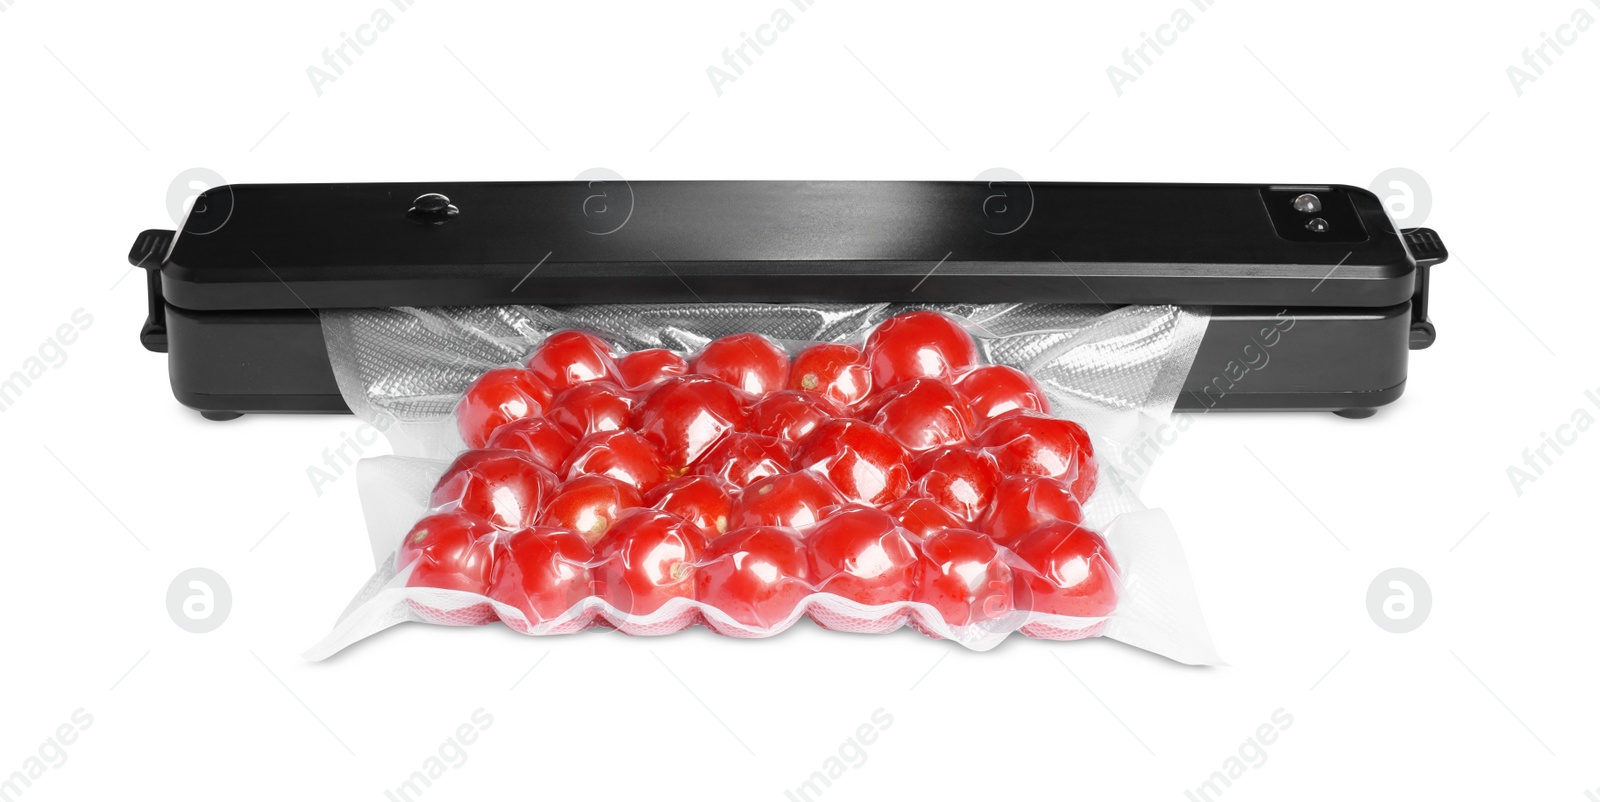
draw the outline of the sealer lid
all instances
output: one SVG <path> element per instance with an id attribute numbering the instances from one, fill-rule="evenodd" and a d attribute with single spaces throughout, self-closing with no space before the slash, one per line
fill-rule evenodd
<path id="1" fill-rule="evenodd" d="M 1383 307 L 1405 302 L 1415 293 L 1418 263 L 1372 193 L 1348 186 L 980 182 L 692 181 L 628 182 L 618 181 L 232 185 L 202 193 L 175 237 L 153 240 L 144 259 L 160 254 L 161 292 L 168 304 L 195 310 L 662 302 L 1028 302 L 1349 307 Z"/>

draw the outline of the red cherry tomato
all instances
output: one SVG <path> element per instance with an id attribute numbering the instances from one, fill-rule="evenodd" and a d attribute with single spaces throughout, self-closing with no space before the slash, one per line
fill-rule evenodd
<path id="1" fill-rule="evenodd" d="M 1082 617 L 1099 617 L 1111 614 L 1117 606 L 1120 583 L 1120 570 L 1103 538 L 1093 531 L 1075 524 L 1062 522 L 1043 527 L 1024 537 L 1012 547 L 1013 552 L 1032 570 L 1017 571 L 1019 601 L 1035 612 Z"/>
<path id="2" fill-rule="evenodd" d="M 467 389 L 456 410 L 458 431 L 469 448 L 482 448 L 498 427 L 511 421 L 540 415 L 552 399 L 552 392 L 529 371 L 518 368 L 496 368 L 485 373 Z"/>
<path id="3" fill-rule="evenodd" d="M 554 397 L 544 416 L 577 439 L 599 432 L 628 428 L 634 398 L 618 385 L 605 381 L 598 380 L 575 385 Z"/>
<path id="4" fill-rule="evenodd" d="M 635 487 L 642 493 L 651 489 L 667 478 L 659 453 L 653 445 L 635 431 L 625 429 L 593 434 L 578 442 L 564 467 L 562 475 L 569 479 L 586 474 L 594 474 L 607 476 Z"/>
<path id="5" fill-rule="evenodd" d="M 554 392 L 558 393 L 577 384 L 598 380 L 620 382 L 620 374 L 606 342 L 591 334 L 574 330 L 552 333 L 538 347 L 528 361 L 528 369 Z"/>
<path id="6" fill-rule="evenodd" d="M 542 416 L 512 421 L 497 428 L 485 447 L 489 449 L 502 449 L 526 452 L 539 464 L 552 471 L 559 471 L 571 453 L 577 441 L 561 427 Z"/>
<path id="7" fill-rule="evenodd" d="M 911 494 L 928 498 L 967 520 L 975 520 L 989 506 L 1001 481 L 1001 472 L 995 459 L 985 452 L 958 448 L 946 448 L 929 452 L 913 465 L 913 473 L 918 476 Z"/>
<path id="8" fill-rule="evenodd" d="M 965 399 L 951 386 L 939 379 L 913 379 L 884 391 L 871 403 L 874 410 L 871 422 L 914 454 L 941 447 L 965 443 L 975 428 L 973 415 Z"/>
<path id="9" fill-rule="evenodd" d="M 490 536 L 498 531 L 495 527 L 482 519 L 457 510 L 451 510 L 426 516 L 414 524 L 396 553 L 396 570 L 402 570 L 421 554 L 424 546 L 431 542 L 454 539 L 458 542 L 471 542 L 477 539 Z"/>
<path id="10" fill-rule="evenodd" d="M 465 452 L 450 465 L 434 488 L 430 501 L 432 507 L 441 508 L 447 505 L 483 519 L 500 528 L 515 530 L 531 525 L 558 484 L 555 475 L 524 452 L 505 450 L 474 450 Z"/>
<path id="11" fill-rule="evenodd" d="M 1050 409 L 1048 401 L 1042 389 L 1032 377 L 1014 368 L 1001 365 L 985 365 L 969 371 L 956 382 L 956 388 L 968 402 L 974 415 L 980 424 L 1006 412 L 1014 410 L 1029 410 L 1048 415 Z"/>
<path id="12" fill-rule="evenodd" d="M 783 349 L 761 335 L 750 333 L 742 333 L 719 338 L 709 343 L 690 363 L 691 372 L 713 377 L 753 395 L 760 395 L 785 387 L 790 371 L 789 358 Z"/>
<path id="13" fill-rule="evenodd" d="M 882 504 L 902 496 L 910 485 L 909 457 L 905 449 L 891 437 L 866 422 L 846 419 L 830 421 L 819 426 L 800 444 L 793 463 L 795 469 L 812 471 L 824 476 L 849 500 L 870 504 Z"/>
<path id="14" fill-rule="evenodd" d="M 630 353 L 617 360 L 619 371 L 624 385 L 630 389 L 639 389 L 656 381 L 670 377 L 688 374 L 688 364 L 684 357 L 672 351 L 664 349 L 647 349 Z"/>
<path id="15" fill-rule="evenodd" d="M 911 600 L 917 565 L 917 552 L 911 540 L 892 515 L 871 507 L 852 506 L 837 510 L 807 532 L 805 539 L 811 559 L 812 573 L 818 591 L 830 593 L 867 605 L 878 605 Z"/>
<path id="16" fill-rule="evenodd" d="M 1000 550 L 987 535 L 969 530 L 947 529 L 923 538 L 919 575 L 915 593 L 916 601 L 932 605 L 950 626 L 960 627 L 1005 617 L 1014 611 L 1013 573 Z"/>
<path id="17" fill-rule="evenodd" d="M 1004 478 L 995 491 L 993 503 L 979 522 L 978 527 L 989 534 L 997 543 L 1008 545 L 1040 527 L 1059 522 L 1079 523 L 1082 519 L 1082 507 L 1065 483 L 1042 476 L 1015 475 Z"/>
<path id="18" fill-rule="evenodd" d="M 884 512 L 894 517 L 902 528 L 919 537 L 925 537 L 933 533 L 946 529 L 959 529 L 968 527 L 970 523 L 949 510 L 928 498 L 906 496 L 883 507 Z"/>
<path id="19" fill-rule="evenodd" d="M 786 620 L 812 591 L 805 544 L 789 530 L 773 526 L 759 526 L 732 531 L 709 544 L 703 563 L 696 570 L 696 593 L 699 600 L 747 626 L 767 628 Z"/>
<path id="20" fill-rule="evenodd" d="M 593 573 L 597 595 L 619 611 L 631 615 L 646 615 L 653 613 L 669 600 L 678 597 L 693 599 L 695 594 L 694 572 L 705 549 L 705 540 L 698 530 L 677 516 L 654 509 L 636 509 L 625 514 L 596 545 Z"/>
<path id="21" fill-rule="evenodd" d="M 730 530 L 754 526 L 784 526 L 795 528 L 808 526 L 822 519 L 825 510 L 842 504 L 845 500 L 827 480 L 813 473 L 799 472 L 762 479 L 745 488 L 736 500 L 730 522 Z"/>
<path id="22" fill-rule="evenodd" d="M 1068 482 L 1075 496 L 1081 500 L 1087 500 L 1094 490 L 1097 479 L 1097 468 L 1090 439 L 1086 431 L 1074 422 L 1020 410 L 1001 414 L 975 439 L 976 443 L 995 456 L 1005 473 L 1042 475 Z"/>
<path id="23" fill-rule="evenodd" d="M 733 504 L 733 489 L 719 479 L 709 476 L 691 475 L 678 478 L 657 487 L 645 498 L 650 507 L 681 516 L 710 540 L 727 532 Z"/>
<path id="24" fill-rule="evenodd" d="M 592 576 L 586 565 L 594 556 L 583 538 L 572 532 L 556 528 L 536 527 L 515 532 L 503 542 L 496 557 L 494 575 L 487 594 L 490 598 L 517 608 L 533 624 L 556 619 L 589 596 L 591 592 Z"/>
<path id="25" fill-rule="evenodd" d="M 736 487 L 745 487 L 758 480 L 791 472 L 791 461 L 788 445 L 776 438 L 745 432 L 734 432 L 725 437 L 699 461 L 693 470 L 697 474 L 716 477 Z"/>
<path id="26" fill-rule="evenodd" d="M 705 376 L 691 375 L 665 379 L 651 389 L 635 407 L 632 427 L 659 449 L 668 468 L 679 471 L 691 466 L 726 434 L 742 427 L 745 417 L 744 410 L 745 396 L 730 384 Z"/>
<path id="27" fill-rule="evenodd" d="M 580 535 L 587 544 L 592 546 L 622 515 L 628 509 L 642 506 L 641 494 L 634 486 L 605 475 L 586 474 L 570 478 L 558 487 L 539 518 L 540 526 L 570 530 Z"/>
<path id="28" fill-rule="evenodd" d="M 853 407 L 867 398 L 872 389 L 872 377 L 860 349 L 850 345 L 822 343 L 808 347 L 795 357 L 790 373 L 789 388 L 818 395 L 846 408 Z"/>
<path id="29" fill-rule="evenodd" d="M 927 377 L 949 380 L 976 363 L 978 359 L 977 345 L 970 334 L 952 319 L 936 312 L 916 311 L 894 316 L 878 325 L 867 337 L 865 353 L 874 388 L 888 388 L 911 379 Z"/>
<path id="30" fill-rule="evenodd" d="M 414 527 L 406 542 L 405 551 L 412 556 L 407 562 L 413 565 L 406 586 L 436 588 L 485 594 L 489 587 L 494 566 L 495 535 L 484 531 L 489 524 L 472 520 L 470 516 L 446 514 L 426 517 Z"/>
<path id="31" fill-rule="evenodd" d="M 828 399 L 816 394 L 794 390 L 787 390 L 767 394 L 750 407 L 749 416 L 750 430 L 756 433 L 778 438 L 788 443 L 798 443 L 819 425 L 833 419 L 845 417 L 845 411 Z"/>

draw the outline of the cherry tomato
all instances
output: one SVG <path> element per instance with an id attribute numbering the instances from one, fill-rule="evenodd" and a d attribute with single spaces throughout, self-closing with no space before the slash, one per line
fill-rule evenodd
<path id="1" fill-rule="evenodd" d="M 789 388 L 818 395 L 846 408 L 853 407 L 867 398 L 872 389 L 872 375 L 865 363 L 862 350 L 850 345 L 822 343 L 805 348 L 795 359 L 790 372 Z"/>
<path id="2" fill-rule="evenodd" d="M 948 509 L 927 498 L 905 496 L 883 507 L 884 512 L 894 517 L 902 528 L 919 537 L 923 537 L 945 529 L 960 529 L 970 527 L 970 522 L 962 519 Z"/>
<path id="3" fill-rule="evenodd" d="M 451 510 L 425 516 L 413 526 L 397 551 L 396 558 L 396 570 L 402 570 L 420 555 L 424 546 L 436 540 L 440 541 L 453 538 L 461 542 L 468 542 L 492 535 L 498 531 L 494 526 L 478 517 L 456 510 Z"/>
<path id="4" fill-rule="evenodd" d="M 515 530 L 531 525 L 557 485 L 556 476 L 524 452 L 505 450 L 473 450 L 465 452 L 450 465 L 434 488 L 430 501 L 432 507 L 441 508 L 447 505 L 483 519 L 500 528 Z"/>
<path id="5" fill-rule="evenodd" d="M 561 427 L 544 417 L 533 417 L 512 421 L 497 428 L 485 447 L 489 449 L 502 449 L 526 452 L 539 464 L 552 471 L 559 471 L 571 453 L 577 441 Z"/>
<path id="6" fill-rule="evenodd" d="M 987 365 L 971 369 L 954 384 L 966 400 L 980 425 L 997 416 L 1013 410 L 1028 410 L 1047 415 L 1051 409 L 1042 389 L 1032 377 L 1014 368 L 1001 365 Z"/>
<path id="7" fill-rule="evenodd" d="M 630 422 L 633 397 L 619 386 L 608 381 L 597 380 L 576 385 L 556 395 L 545 413 L 545 417 L 576 438 L 580 439 L 594 433 L 626 428 Z"/>
<path id="8" fill-rule="evenodd" d="M 616 361 L 624 385 L 630 389 L 639 389 L 656 381 L 670 377 L 688 374 L 688 364 L 684 357 L 672 351 L 664 349 L 647 349 L 629 353 Z"/>
<path id="9" fill-rule="evenodd" d="M 913 474 L 918 476 L 911 494 L 928 498 L 967 520 L 974 520 L 990 505 L 1002 477 L 996 460 L 986 452 L 957 448 L 946 448 L 929 452 L 913 465 Z"/>
<path id="10" fill-rule="evenodd" d="M 965 443 L 975 428 L 973 415 L 965 399 L 951 386 L 940 380 L 924 378 L 902 383 L 880 393 L 872 402 L 874 413 L 870 420 L 872 424 L 891 436 L 908 450 L 917 453 L 940 447 Z"/>
<path id="11" fill-rule="evenodd" d="M 552 391 L 529 371 L 518 368 L 498 368 L 489 371 L 477 379 L 465 392 L 456 410 L 458 431 L 469 448 L 482 448 L 499 426 L 511 421 L 540 415 L 552 399 Z"/>
<path id="12" fill-rule="evenodd" d="M 693 471 L 698 474 L 716 477 L 736 487 L 745 487 L 760 479 L 792 472 L 788 445 L 776 438 L 745 432 L 734 432 L 725 437 L 699 461 Z"/>
<path id="13" fill-rule="evenodd" d="M 487 594 L 490 598 L 518 608 L 532 625 L 558 618 L 591 594 L 592 576 L 586 565 L 593 557 L 590 546 L 578 534 L 558 528 L 536 527 L 515 532 L 502 543 L 496 558 L 494 574 Z"/>
<path id="14" fill-rule="evenodd" d="M 1068 482 L 1075 496 L 1081 500 L 1087 500 L 1094 490 L 1097 479 L 1097 468 L 1090 439 L 1086 431 L 1074 422 L 1021 410 L 1000 414 L 974 441 L 996 457 L 1003 471 L 1007 473 L 1042 475 Z"/>
<path id="15" fill-rule="evenodd" d="M 604 475 L 633 486 L 643 493 L 656 486 L 667 478 L 659 453 L 653 445 L 635 431 L 625 429 L 593 434 L 578 442 L 561 472 L 567 479 L 586 474 Z"/>
<path id="16" fill-rule="evenodd" d="M 790 367 L 789 358 L 783 349 L 759 334 L 743 333 L 721 337 L 711 342 L 691 361 L 690 370 L 695 373 L 713 377 L 753 395 L 758 395 L 784 388 L 788 379 Z"/>
<path id="17" fill-rule="evenodd" d="M 892 515 L 872 507 L 852 506 L 837 510 L 808 531 L 805 538 L 818 591 L 831 593 L 866 605 L 878 605 L 911 600 L 917 565 L 917 552 L 911 540 Z"/>
<path id="18" fill-rule="evenodd" d="M 657 487 L 645 498 L 650 507 L 681 516 L 710 540 L 727 532 L 733 504 L 733 493 L 738 491 L 712 476 L 690 475 L 673 480 Z"/>
<path id="19" fill-rule="evenodd" d="M 669 469 L 680 471 L 691 466 L 726 434 L 742 427 L 745 419 L 744 409 L 745 397 L 740 391 L 725 382 L 705 376 L 691 375 L 661 380 L 635 407 L 632 427 L 660 450 L 665 464 Z"/>
<path id="20" fill-rule="evenodd" d="M 802 541 L 789 530 L 774 526 L 759 526 L 734 530 L 712 542 L 707 549 L 703 563 L 696 570 L 696 593 L 699 600 L 747 626 L 766 628 L 785 621 L 812 591 L 806 549 Z"/>
<path id="21" fill-rule="evenodd" d="M 794 390 L 787 390 L 767 394 L 750 407 L 749 416 L 750 430 L 756 433 L 778 438 L 788 443 L 798 443 L 819 425 L 835 418 L 845 417 L 845 411 L 822 395 Z"/>
<path id="22" fill-rule="evenodd" d="M 950 380 L 976 363 L 978 359 L 976 343 L 968 332 L 953 320 L 937 312 L 915 311 L 894 316 L 880 324 L 869 335 L 866 342 L 865 354 L 874 387 L 887 388 L 912 379 L 927 377 Z"/>
<path id="23" fill-rule="evenodd" d="M 587 544 L 592 546 L 627 509 L 643 506 L 641 496 L 636 487 L 608 476 L 592 474 L 571 477 L 557 488 L 538 520 L 541 526 L 570 530 L 580 535 Z"/>
<path id="24" fill-rule="evenodd" d="M 950 626 L 960 627 L 1005 617 L 1014 611 L 1013 573 L 1000 550 L 987 535 L 969 530 L 948 529 L 934 533 L 923 539 L 915 597 L 917 601 L 932 605 Z"/>
<path id="25" fill-rule="evenodd" d="M 620 382 L 620 375 L 608 344 L 594 335 L 574 330 L 567 330 L 551 334 L 538 347 L 528 361 L 528 369 L 554 392 L 558 393 L 577 384 L 598 380 Z"/>
<path id="26" fill-rule="evenodd" d="M 992 505 L 978 523 L 978 527 L 989 534 L 998 544 L 1007 545 L 1040 527 L 1059 522 L 1079 523 L 1082 519 L 1081 505 L 1065 483 L 1042 476 L 1012 475 L 1002 480 L 995 491 Z"/>
<path id="27" fill-rule="evenodd" d="M 406 586 L 435 588 L 485 594 L 489 587 L 493 572 L 495 535 L 485 530 L 489 525 L 465 515 L 446 513 L 425 518 L 415 526 L 407 537 L 405 549 L 412 557 L 407 562 L 413 565 Z"/>
<path id="28" fill-rule="evenodd" d="M 1111 614 L 1117 606 L 1120 583 L 1120 570 L 1103 538 L 1093 531 L 1075 524 L 1063 522 L 1043 527 L 1022 538 L 1011 549 L 1031 570 L 1017 571 L 1019 600 L 1035 612 L 1082 617 L 1099 617 Z"/>
<path id="29" fill-rule="evenodd" d="M 882 504 L 902 496 L 910 485 L 909 456 L 904 448 L 891 437 L 863 421 L 843 419 L 830 421 L 817 427 L 799 446 L 793 464 L 796 469 L 813 471 L 826 477 L 848 500 L 870 504 Z"/>
<path id="30" fill-rule="evenodd" d="M 730 530 L 754 526 L 785 526 L 795 528 L 808 526 L 822 519 L 825 511 L 846 501 L 827 480 L 813 473 L 796 472 L 759 480 L 743 490 L 735 502 L 730 520 Z"/>
<path id="31" fill-rule="evenodd" d="M 693 599 L 695 594 L 694 572 L 707 544 L 698 530 L 677 516 L 654 509 L 636 509 L 625 514 L 596 545 L 593 573 L 597 594 L 614 608 L 628 615 L 647 615 L 656 611 L 670 599 L 678 597 Z"/>

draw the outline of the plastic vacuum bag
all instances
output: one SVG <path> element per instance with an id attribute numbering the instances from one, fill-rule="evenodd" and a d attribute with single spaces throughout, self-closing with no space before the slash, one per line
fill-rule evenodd
<path id="1" fill-rule="evenodd" d="M 1013 633 L 1060 640 L 1105 635 L 1191 664 L 1216 662 L 1177 538 L 1164 514 L 1143 508 L 1122 447 L 1166 421 L 1204 333 L 1207 310 L 1166 306 L 1107 308 L 1062 305 L 706 304 L 355 310 L 325 313 L 324 331 L 341 392 L 357 415 L 389 435 L 397 456 L 363 460 L 359 480 L 377 571 L 308 659 L 321 659 L 362 638 L 405 620 L 476 626 L 498 620 L 519 632 L 544 636 L 606 626 L 632 635 L 665 634 L 698 624 L 733 637 L 769 637 L 806 618 L 828 629 L 879 633 L 906 626 L 983 651 Z"/>

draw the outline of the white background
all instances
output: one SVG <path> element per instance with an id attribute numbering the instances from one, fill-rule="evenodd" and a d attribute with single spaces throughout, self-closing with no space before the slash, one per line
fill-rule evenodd
<path id="1" fill-rule="evenodd" d="M 0 417 L 7 512 L 0 573 L 0 776 L 22 768 L 80 708 L 94 720 L 21 798 L 191 797 L 384 799 L 481 707 L 494 721 L 423 797 L 785 798 L 881 707 L 894 722 L 820 798 L 1185 798 L 1281 708 L 1294 721 L 1221 798 L 1600 798 L 1595 635 L 1599 433 L 1585 432 L 1518 494 L 1506 472 L 1581 408 L 1600 416 L 1583 391 L 1600 387 L 1594 344 L 1595 106 L 1600 30 L 1583 30 L 1519 96 L 1506 71 L 1590 0 L 1535 0 L 1508 6 L 1219 0 L 1118 96 L 1106 70 L 1168 19 L 1181 0 L 994 8 L 820 0 L 718 96 L 705 72 L 781 3 L 477 5 L 419 0 L 318 95 L 305 71 L 388 0 L 254 4 L 0 1 L 0 249 L 7 276 L 0 375 L 22 368 L 79 308 L 93 321 Z M 170 398 L 163 357 L 139 348 L 145 286 L 123 257 L 140 229 L 169 227 L 168 184 L 194 166 L 236 182 L 567 179 L 593 166 L 648 178 L 966 178 L 999 166 L 1036 180 L 1335 182 L 1365 186 L 1389 167 L 1414 169 L 1433 197 L 1425 222 L 1442 233 L 1453 258 L 1435 272 L 1436 347 L 1414 355 L 1406 396 L 1366 422 L 1313 413 L 1199 416 L 1149 474 L 1145 498 L 1175 519 L 1226 668 L 1192 669 L 1107 641 L 1053 644 L 1017 638 L 983 655 L 914 635 L 838 636 L 804 624 L 769 642 L 726 641 L 701 630 L 655 640 L 600 634 L 532 641 L 495 626 L 469 630 L 402 626 L 317 665 L 298 656 L 327 630 L 372 568 L 352 478 L 315 493 L 306 471 L 355 429 L 350 417 L 259 416 L 210 424 Z M 1368 583 L 1395 565 L 1417 570 L 1432 588 L 1432 616 L 1410 635 L 1381 631 L 1365 609 Z M 164 602 L 169 581 L 195 565 L 219 571 L 234 593 L 230 618 L 210 635 L 175 627 Z"/>

